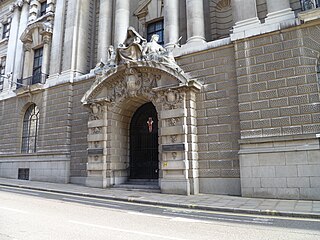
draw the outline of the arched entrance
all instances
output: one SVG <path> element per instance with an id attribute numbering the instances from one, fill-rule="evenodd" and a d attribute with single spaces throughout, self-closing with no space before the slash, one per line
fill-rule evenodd
<path id="1" fill-rule="evenodd" d="M 130 179 L 158 179 L 159 158 L 158 147 L 158 121 L 157 112 L 153 104 L 150 102 L 141 106 L 134 114 L 131 121 L 130 126 Z"/>

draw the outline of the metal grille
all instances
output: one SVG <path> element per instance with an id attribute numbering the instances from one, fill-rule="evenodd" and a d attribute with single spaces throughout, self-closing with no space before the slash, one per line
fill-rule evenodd
<path id="1" fill-rule="evenodd" d="M 137 110 L 132 119 L 130 127 L 130 179 L 158 179 L 158 122 L 157 113 L 155 108 L 152 103 L 146 103 Z M 152 117 L 152 127 L 151 132 L 149 128 L 148 120 Z"/>
<path id="2" fill-rule="evenodd" d="M 18 179 L 23 180 L 29 180 L 29 168 L 19 168 L 18 171 Z"/>

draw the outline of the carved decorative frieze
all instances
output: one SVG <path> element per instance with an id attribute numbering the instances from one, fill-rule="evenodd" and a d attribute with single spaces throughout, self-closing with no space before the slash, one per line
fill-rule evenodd
<path id="1" fill-rule="evenodd" d="M 158 102 L 163 104 L 164 109 L 168 110 L 175 109 L 180 108 L 178 107 L 183 107 L 182 105 L 184 97 L 185 94 L 179 89 L 166 89 L 168 90 L 158 92 L 157 101 Z"/>

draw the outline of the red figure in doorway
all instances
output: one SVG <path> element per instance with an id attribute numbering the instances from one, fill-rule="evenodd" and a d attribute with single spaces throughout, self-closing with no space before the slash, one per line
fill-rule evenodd
<path id="1" fill-rule="evenodd" d="M 150 134 L 152 131 L 152 126 L 153 122 L 152 117 L 149 117 L 147 122 L 149 131 Z"/>

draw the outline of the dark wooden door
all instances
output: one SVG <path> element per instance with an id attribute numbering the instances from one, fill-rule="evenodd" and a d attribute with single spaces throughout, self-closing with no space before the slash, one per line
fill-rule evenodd
<path id="1" fill-rule="evenodd" d="M 154 106 L 151 102 L 143 105 L 135 112 L 131 121 L 130 128 L 130 179 L 158 179 L 158 122 L 157 113 Z"/>

